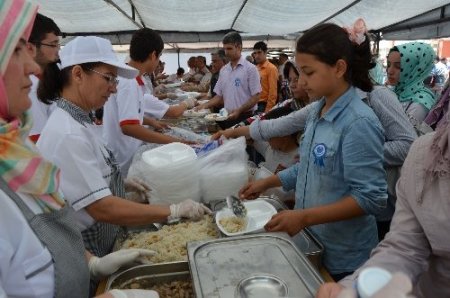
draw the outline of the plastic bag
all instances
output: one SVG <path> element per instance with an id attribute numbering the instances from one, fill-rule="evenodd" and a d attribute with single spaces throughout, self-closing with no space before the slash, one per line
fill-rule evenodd
<path id="1" fill-rule="evenodd" d="M 210 141 L 210 136 L 202 135 L 193 132 L 182 128 L 176 127 L 171 127 L 171 129 L 164 132 L 164 134 L 181 139 L 193 142 L 200 143 L 206 143 Z"/>
<path id="2" fill-rule="evenodd" d="M 223 199 L 229 195 L 237 195 L 240 188 L 244 186 L 248 181 L 248 171 L 247 166 L 248 156 L 245 150 L 246 146 L 245 138 L 241 137 L 237 139 L 225 140 L 222 145 L 203 156 L 199 157 L 198 161 L 200 170 L 200 185 L 202 201 L 207 203 L 213 200 Z"/>

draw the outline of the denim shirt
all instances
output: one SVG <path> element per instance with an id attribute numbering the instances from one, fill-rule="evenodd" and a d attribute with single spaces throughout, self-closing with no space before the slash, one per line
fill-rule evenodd
<path id="1" fill-rule="evenodd" d="M 295 165 L 278 173 L 280 179 L 285 190 L 295 189 L 296 209 L 305 209 L 334 203 L 346 196 L 352 196 L 367 215 L 347 220 L 311 226 L 310 229 L 323 244 L 325 248 L 323 263 L 331 274 L 336 274 L 354 271 L 368 259 L 370 252 L 378 243 L 376 221 L 374 216 L 386 207 L 387 189 L 383 164 L 383 145 L 384 139 L 383 130 L 377 117 L 374 113 L 357 95 L 355 88 L 351 87 L 344 93 L 324 115 L 320 118 L 320 112 L 325 103 L 323 98 L 315 106 L 307 121 L 304 137 L 300 146 L 300 161 Z"/>

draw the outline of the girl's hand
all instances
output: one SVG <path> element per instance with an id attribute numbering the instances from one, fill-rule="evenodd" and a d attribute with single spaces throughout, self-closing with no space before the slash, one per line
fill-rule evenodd
<path id="1" fill-rule="evenodd" d="M 233 134 L 234 130 L 235 129 L 228 129 L 224 130 L 220 130 L 213 135 L 212 135 L 211 139 L 213 140 L 217 140 L 222 136 L 223 136 L 228 139 L 237 137 Z"/>
<path id="2" fill-rule="evenodd" d="M 264 226 L 265 230 L 269 232 L 274 232 L 281 231 L 286 232 L 292 237 L 298 233 L 307 226 L 305 216 L 306 212 L 303 210 L 284 210 L 274 215 L 270 221 Z"/>
<path id="3" fill-rule="evenodd" d="M 262 192 L 266 190 L 267 188 L 265 181 L 266 180 L 257 180 L 249 183 L 239 190 L 239 198 L 242 199 L 252 200 L 258 198 Z"/>

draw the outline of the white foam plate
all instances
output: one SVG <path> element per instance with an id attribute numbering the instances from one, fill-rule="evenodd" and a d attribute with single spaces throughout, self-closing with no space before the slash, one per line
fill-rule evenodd
<path id="1" fill-rule="evenodd" d="M 223 121 L 227 119 L 229 117 L 227 116 L 223 116 L 218 113 L 212 113 L 205 116 L 206 121 L 207 120 L 212 121 Z"/>
<path id="2" fill-rule="evenodd" d="M 205 100 L 198 100 L 197 103 L 200 104 L 204 104 L 210 101 L 207 99 Z"/>
<path id="3" fill-rule="evenodd" d="M 183 112 L 183 116 L 188 117 L 202 117 L 210 113 L 210 110 L 208 109 L 204 109 L 196 111 L 194 109 L 190 109 Z"/>
<path id="4" fill-rule="evenodd" d="M 184 83 L 182 82 L 176 82 L 178 83 L 173 83 L 165 84 L 165 87 L 168 88 L 175 88 L 180 86 Z"/>
<path id="5" fill-rule="evenodd" d="M 228 236 L 234 236 L 246 234 L 251 233 L 264 232 L 264 226 L 277 212 L 274 206 L 267 202 L 263 200 L 254 200 L 252 201 L 244 201 L 243 203 L 247 210 L 247 224 L 246 228 L 242 231 L 234 233 L 230 233 L 226 231 L 222 225 L 218 222 L 223 218 L 235 216 L 232 211 L 232 210 L 226 207 L 220 210 L 216 214 L 216 223 L 221 232 Z"/>
<path id="6" fill-rule="evenodd" d="M 190 92 L 184 92 L 189 96 L 187 97 L 195 98 L 201 95 L 199 92 L 195 92 L 194 91 Z"/>

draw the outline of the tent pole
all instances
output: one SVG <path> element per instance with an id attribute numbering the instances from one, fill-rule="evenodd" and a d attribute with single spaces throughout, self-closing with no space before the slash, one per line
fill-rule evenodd
<path id="1" fill-rule="evenodd" d="M 177 56 L 178 64 L 178 68 L 180 68 L 180 48 L 177 48 Z"/>

